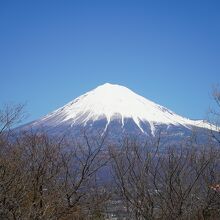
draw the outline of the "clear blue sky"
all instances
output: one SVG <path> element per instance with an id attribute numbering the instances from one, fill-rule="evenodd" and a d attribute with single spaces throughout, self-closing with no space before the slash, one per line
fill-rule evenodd
<path id="1" fill-rule="evenodd" d="M 213 84 L 220 83 L 220 0 L 175 0 L 171 1 L 167 0 L 135 0 L 131 1 L 127 0 L 70 0 L 40 0 L 32 1 L 14 0 L 0 0 L 0 104 L 8 102 L 27 102 L 26 110 L 30 113 L 29 121 L 35 119 L 65 104 L 85 92 L 97 86 L 106 82 L 121 84 L 150 99 L 169 108 L 177 113 L 190 118 L 204 118 L 211 102 L 211 89 Z"/>

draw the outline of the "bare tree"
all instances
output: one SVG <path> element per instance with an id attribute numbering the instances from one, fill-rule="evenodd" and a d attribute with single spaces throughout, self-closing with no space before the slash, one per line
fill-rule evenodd
<path id="1" fill-rule="evenodd" d="M 208 116 L 209 116 L 209 120 L 211 127 L 212 125 L 211 135 L 217 143 L 219 146 L 220 142 L 220 91 L 219 86 L 214 86 L 212 92 L 212 96 L 215 103 L 215 107 L 210 108 Z"/>
<path id="2" fill-rule="evenodd" d="M 62 153 L 62 171 L 63 175 L 60 181 L 62 193 L 64 197 L 66 209 L 64 211 L 67 216 L 72 215 L 72 213 L 83 212 L 88 214 L 88 212 L 92 206 L 97 205 L 104 202 L 108 199 L 109 195 L 103 193 L 102 188 L 98 186 L 97 179 L 97 175 L 101 168 L 105 166 L 109 160 L 108 155 L 104 154 L 103 151 L 105 137 L 102 137 L 90 140 L 85 134 L 84 137 L 85 143 L 83 144 L 78 143 L 76 146 L 70 146 L 72 150 Z M 93 198 L 93 193 L 96 193 L 97 199 L 99 196 L 99 200 L 95 201 Z M 90 205 L 89 201 L 93 202 Z"/>
<path id="3" fill-rule="evenodd" d="M 148 146 L 135 142 L 125 142 L 124 146 L 122 146 L 121 150 L 111 149 L 113 174 L 118 191 L 121 195 L 121 198 L 126 206 L 131 218 L 138 219 L 208 219 L 208 216 L 212 216 L 212 219 L 219 217 L 219 190 L 218 186 L 219 180 L 219 149 L 208 147 L 206 149 L 186 148 L 186 146 L 181 146 L 171 147 L 163 150 L 162 154 L 158 149 L 158 145 L 156 145 L 154 150 Z"/>
<path id="4" fill-rule="evenodd" d="M 1 109 L 0 110 L 0 136 L 5 130 L 9 130 L 12 127 L 16 125 L 21 122 L 24 117 L 24 104 L 12 105 L 7 104 Z"/>
<path id="5" fill-rule="evenodd" d="M 146 145 L 142 145 L 136 141 L 131 141 L 127 138 L 120 149 L 118 148 L 111 148 L 110 151 L 112 158 L 113 173 L 113 177 L 117 186 L 119 192 L 129 213 L 131 218 L 140 219 L 154 219 L 154 214 L 156 206 L 155 201 L 153 187 L 151 177 L 151 170 L 153 165 L 153 161 L 156 155 L 157 149 L 153 154 Z"/>
<path id="6" fill-rule="evenodd" d="M 94 139 L 89 138 L 84 134 L 84 140 L 79 143 L 68 141 L 63 137 L 59 138 L 49 137 L 45 132 L 37 132 L 31 131 L 13 134 L 11 130 L 22 118 L 23 104 L 16 106 L 6 106 L 0 113 L 0 138 L 1 142 L 0 151 L 0 219 L 28 219 L 32 220 L 65 219 L 90 219 L 94 216 L 102 216 L 104 209 L 105 203 L 109 198 L 110 194 L 101 183 L 99 177 L 99 172 L 107 163 L 109 159 L 108 155 L 104 151 L 104 145 L 105 137 L 101 136 Z"/>
<path id="7" fill-rule="evenodd" d="M 29 219 L 33 220 L 46 219 L 78 219 L 98 215 L 98 211 L 101 211 L 105 203 L 109 198 L 109 193 L 105 190 L 104 186 L 99 183 L 97 178 L 99 170 L 107 164 L 108 158 L 102 152 L 104 140 L 98 141 L 91 143 L 87 137 L 85 137 L 85 143 L 81 145 L 69 144 L 65 139 L 57 140 L 49 137 L 44 133 L 39 134 L 29 132 L 18 135 L 16 141 L 8 142 L 7 150 L 4 154 L 0 154 L 0 215 L 1 219 Z"/>
<path id="8" fill-rule="evenodd" d="M 7 155 L 1 155 L 1 173 L 0 180 L 2 188 L 1 192 L 2 210 L 7 213 L 7 217 L 10 219 L 48 219 L 53 212 L 54 207 L 53 204 L 57 195 L 53 199 L 53 196 L 57 190 L 56 180 L 60 174 L 59 145 L 53 142 L 46 135 L 26 134 L 16 140 L 5 154 Z"/>

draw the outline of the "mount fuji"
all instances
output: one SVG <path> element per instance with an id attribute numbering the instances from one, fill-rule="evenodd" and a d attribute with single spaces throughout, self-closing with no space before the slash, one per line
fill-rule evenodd
<path id="1" fill-rule="evenodd" d="M 31 129 L 36 130 L 40 130 L 42 129 L 52 135 L 58 135 L 66 133 L 72 136 L 78 136 L 84 131 L 91 133 L 107 134 L 112 138 L 119 138 L 128 135 L 132 135 L 152 138 L 156 136 L 160 133 L 160 135 L 173 138 L 180 138 L 190 136 L 195 131 L 204 132 L 209 130 L 213 127 L 208 123 L 202 120 L 191 120 L 183 117 L 162 106 L 151 101 L 135 93 L 129 89 L 123 86 L 106 83 L 82 95 L 58 109 L 37 120 L 22 126 L 21 129 L 26 130 Z"/>

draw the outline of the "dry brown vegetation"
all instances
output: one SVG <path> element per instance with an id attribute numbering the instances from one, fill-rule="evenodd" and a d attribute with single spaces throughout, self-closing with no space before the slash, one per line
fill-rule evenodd
<path id="1" fill-rule="evenodd" d="M 113 175 L 118 191 L 123 199 L 125 207 L 131 219 L 184 219 L 220 219 L 220 192 L 217 185 L 220 181 L 219 164 L 220 166 L 220 153 L 219 149 L 208 147 L 202 150 L 188 149 L 181 147 L 179 149 L 171 148 L 166 150 L 166 154 L 160 153 L 157 149 L 152 152 L 147 147 L 135 142 L 128 143 L 127 140 L 118 153 L 111 149 L 113 171 Z"/>

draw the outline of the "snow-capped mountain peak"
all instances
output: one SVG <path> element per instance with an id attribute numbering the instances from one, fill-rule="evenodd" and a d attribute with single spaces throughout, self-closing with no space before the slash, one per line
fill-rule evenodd
<path id="1" fill-rule="evenodd" d="M 189 129 L 193 126 L 205 128 L 210 128 L 210 125 L 202 121 L 198 121 L 190 120 L 176 114 L 168 109 L 153 102 L 135 93 L 124 86 L 107 83 L 92 90 L 68 103 L 63 107 L 47 115 L 41 119 L 33 123 L 34 126 L 37 125 L 57 126 L 61 124 L 69 124 L 70 126 L 81 125 L 85 126 L 89 123 L 92 123 L 99 120 L 104 119 L 106 120 L 104 131 L 106 130 L 112 120 L 119 119 L 122 129 L 126 119 L 132 119 L 140 130 L 141 132 L 145 132 L 143 126 L 144 122 L 149 124 L 152 136 L 154 135 L 155 129 L 155 125 L 161 124 L 183 126 Z"/>

